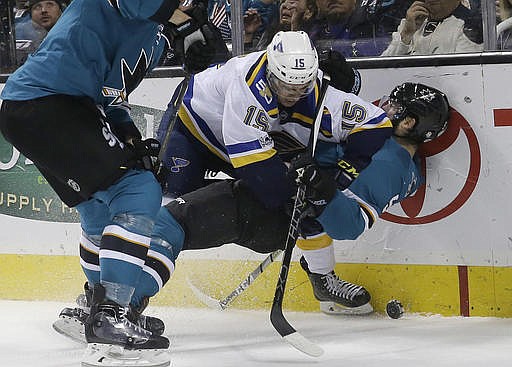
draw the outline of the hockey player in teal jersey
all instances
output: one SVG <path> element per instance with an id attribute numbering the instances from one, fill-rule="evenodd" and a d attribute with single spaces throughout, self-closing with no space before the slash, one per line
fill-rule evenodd
<path id="1" fill-rule="evenodd" d="M 188 71 L 205 68 L 213 56 L 212 45 L 216 36 L 199 6 L 184 12 L 178 9 L 179 0 L 73 0 L 37 50 L 7 81 L 1 95 L 3 100 L 0 113 L 0 130 L 7 140 L 34 163 L 66 205 L 76 208 L 80 214 L 83 238 L 80 250 L 85 258 L 95 256 L 96 261 L 83 266 L 92 289 L 91 307 L 85 330 L 87 341 L 106 348 L 112 344 L 127 350 L 168 349 L 169 340 L 160 335 L 163 330 L 161 322 L 158 330 L 146 330 L 140 316 L 145 304 L 143 299 L 132 299 L 141 272 L 148 260 L 150 237 L 155 217 L 161 205 L 161 188 L 151 172 L 151 157 L 158 148 L 154 141 L 144 141 L 129 115 L 128 96 L 157 63 L 167 42 L 180 52 Z"/>
<path id="2" fill-rule="evenodd" d="M 320 302 L 320 309 L 327 313 L 347 313 L 346 304 L 336 301 L 332 294 L 340 294 L 350 300 L 353 291 L 342 292 L 344 285 L 334 273 L 335 260 L 332 239 L 345 240 L 355 240 L 365 231 L 371 228 L 374 223 L 387 208 L 414 194 L 423 181 L 420 168 L 415 157 L 419 144 L 435 139 L 446 129 L 449 117 L 449 104 L 446 96 L 440 91 L 422 84 L 404 83 L 393 90 L 388 101 L 383 106 L 394 125 L 394 134 L 372 158 L 372 162 L 357 177 L 349 187 L 344 190 L 332 190 L 334 183 L 330 175 L 325 173 L 335 160 L 341 161 L 342 153 L 338 147 L 320 145 L 316 156 L 317 164 L 307 167 L 301 179 L 309 184 L 310 206 L 306 211 L 310 211 L 301 222 L 302 233 L 296 245 L 304 252 L 299 262 L 309 276 L 315 296 Z M 366 307 L 347 310 L 352 313 L 366 313 Z"/>

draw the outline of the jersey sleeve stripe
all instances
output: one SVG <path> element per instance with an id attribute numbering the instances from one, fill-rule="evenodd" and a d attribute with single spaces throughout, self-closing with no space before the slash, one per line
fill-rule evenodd
<path id="1" fill-rule="evenodd" d="M 301 238 L 298 239 L 296 244 L 300 249 L 305 250 L 315 250 L 325 248 L 332 244 L 332 238 L 328 236 L 325 232 L 323 232 L 313 236 L 309 236 L 305 239 Z"/>
<path id="2" fill-rule="evenodd" d="M 246 81 L 249 87 L 253 84 L 256 78 L 260 72 L 263 66 L 267 59 L 267 57 L 266 53 L 263 53 L 259 59 L 254 64 L 249 70 L 246 76 Z"/>
<path id="3" fill-rule="evenodd" d="M 248 165 L 252 163 L 263 161 L 270 158 L 276 154 L 276 150 L 272 148 L 269 150 L 252 154 L 236 157 L 231 157 L 231 161 L 234 168 L 237 168 Z"/>
<path id="4" fill-rule="evenodd" d="M 249 151 L 261 149 L 263 148 L 259 140 L 253 140 L 253 141 L 231 144 L 226 146 L 228 154 L 230 155 L 234 155 L 247 152 Z"/>
<path id="5" fill-rule="evenodd" d="M 342 192 L 345 196 L 356 201 L 361 208 L 361 210 L 365 217 L 367 216 L 368 217 L 368 221 L 367 221 L 369 226 L 373 225 L 373 224 L 379 216 L 379 212 L 371 205 L 360 197 L 358 196 L 348 189 L 346 189 L 342 191 Z"/>
<path id="6" fill-rule="evenodd" d="M 386 117 L 386 118 L 383 119 L 375 118 L 369 121 L 363 125 L 353 129 L 348 135 L 353 134 L 361 131 L 375 129 L 388 128 L 392 129 L 392 124 L 390 119 Z M 381 121 L 379 122 L 376 121 Z"/>
<path id="7" fill-rule="evenodd" d="M 214 137 L 212 132 L 208 128 L 206 124 L 203 124 L 203 129 L 197 126 L 194 123 L 185 110 L 185 108 L 180 108 L 178 115 L 185 126 L 195 138 L 199 140 L 210 151 L 221 159 L 225 161 L 229 161 L 228 157 L 224 149 L 217 141 Z M 212 143 L 207 137 L 208 135 L 211 139 L 213 137 L 215 143 Z M 205 134 L 204 129 L 208 130 L 208 134 Z"/>

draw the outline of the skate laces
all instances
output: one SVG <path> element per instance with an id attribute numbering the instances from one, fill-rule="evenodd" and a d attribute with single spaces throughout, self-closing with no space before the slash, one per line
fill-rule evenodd
<path id="1" fill-rule="evenodd" d="M 124 327 L 126 331 L 130 331 L 130 335 L 145 338 L 149 338 L 152 334 L 151 332 L 145 329 L 137 323 L 130 321 L 128 317 L 129 307 L 124 307 L 117 305 L 105 304 L 101 306 L 101 311 L 106 313 L 113 323 L 121 323 Z"/>
<path id="2" fill-rule="evenodd" d="M 356 296 L 363 287 L 340 279 L 333 271 L 322 277 L 329 292 L 339 297 L 351 300 Z"/>
<path id="3" fill-rule="evenodd" d="M 144 328 L 139 322 L 133 322 L 129 320 L 128 315 L 129 309 L 127 306 L 126 308 L 122 308 L 123 312 L 120 316 L 122 322 L 126 329 L 131 330 L 132 330 L 136 333 L 141 335 L 146 338 L 152 335 L 152 333 Z"/>

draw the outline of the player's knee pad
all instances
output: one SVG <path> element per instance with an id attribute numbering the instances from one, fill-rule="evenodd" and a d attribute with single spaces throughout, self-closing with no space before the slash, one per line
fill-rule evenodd
<path id="1" fill-rule="evenodd" d="M 153 227 L 151 247 L 153 243 L 164 246 L 163 253 L 168 253 L 168 257 L 174 262 L 178 255 L 182 249 L 185 238 L 185 233 L 182 227 L 166 207 L 161 207 L 157 215 L 154 227 Z M 165 244 L 160 244 L 158 240 L 163 240 Z"/>

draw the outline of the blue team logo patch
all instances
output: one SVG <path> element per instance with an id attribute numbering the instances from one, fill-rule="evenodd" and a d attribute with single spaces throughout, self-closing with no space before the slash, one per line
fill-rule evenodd
<path id="1" fill-rule="evenodd" d="M 181 168 L 183 168 L 189 165 L 190 163 L 191 162 L 187 160 L 182 158 L 176 157 L 172 157 L 172 164 L 174 164 L 170 167 L 170 171 L 173 173 L 179 173 Z"/>
<path id="2" fill-rule="evenodd" d="M 274 46 L 273 50 L 276 51 L 283 52 L 282 42 L 281 40 L 278 44 L 274 45 Z"/>

